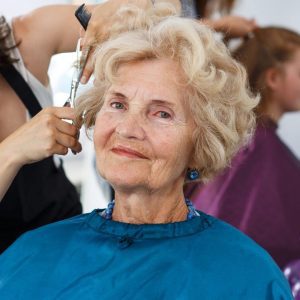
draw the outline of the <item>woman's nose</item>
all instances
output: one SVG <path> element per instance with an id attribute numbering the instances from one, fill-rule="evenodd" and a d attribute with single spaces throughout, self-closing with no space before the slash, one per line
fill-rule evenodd
<path id="1" fill-rule="evenodd" d="M 126 113 L 126 114 L 118 124 L 116 128 L 116 133 L 121 136 L 125 138 L 132 138 L 136 139 L 143 140 L 145 136 L 145 132 L 143 127 L 143 119 L 141 115 L 142 114 L 134 113 L 136 114 L 130 113 Z"/>

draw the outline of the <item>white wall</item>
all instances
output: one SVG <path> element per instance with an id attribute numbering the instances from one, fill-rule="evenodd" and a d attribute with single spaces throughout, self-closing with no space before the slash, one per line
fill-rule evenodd
<path id="1" fill-rule="evenodd" d="M 277 25 L 286 26 L 298 31 L 300 30 L 300 22 L 299 18 L 300 2 L 299 0 L 284 0 L 286 1 L 278 0 L 237 0 L 236 2 L 237 4 L 235 8 L 233 13 L 241 15 L 247 17 L 252 17 L 256 19 L 259 25 L 263 26 L 270 25 Z"/>
<path id="2" fill-rule="evenodd" d="M 54 4 L 63 4 L 72 2 L 69 0 L 19 0 L 0 0 L 0 14 L 3 14 L 8 18 L 22 14 L 26 13 L 34 9 L 35 8 L 45 5 Z"/>

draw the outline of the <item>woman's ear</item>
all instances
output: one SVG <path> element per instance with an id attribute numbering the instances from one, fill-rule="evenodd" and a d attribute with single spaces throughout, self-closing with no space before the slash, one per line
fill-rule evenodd
<path id="1" fill-rule="evenodd" d="M 270 68 L 265 71 L 265 83 L 268 88 L 276 92 L 279 87 L 280 80 L 282 75 L 280 70 L 278 68 L 272 67 L 274 68 Z"/>

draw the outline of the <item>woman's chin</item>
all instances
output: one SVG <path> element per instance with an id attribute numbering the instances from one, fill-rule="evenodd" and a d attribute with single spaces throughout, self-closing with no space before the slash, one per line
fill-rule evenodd
<path id="1" fill-rule="evenodd" d="M 105 174 L 104 177 L 115 190 L 131 190 L 137 188 L 142 185 L 146 185 L 142 183 L 144 182 L 144 181 L 139 174 L 130 174 L 125 172 L 125 173 L 120 172 L 120 173 L 109 174 Z"/>

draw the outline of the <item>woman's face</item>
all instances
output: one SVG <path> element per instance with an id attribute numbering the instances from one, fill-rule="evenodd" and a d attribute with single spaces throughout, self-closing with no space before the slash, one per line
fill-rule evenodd
<path id="1" fill-rule="evenodd" d="M 96 154 L 97 165 L 101 175 L 110 182 L 115 189 L 136 189 L 140 188 L 144 189 L 155 190 L 177 184 L 182 186 L 193 149 L 192 136 L 194 128 L 194 122 L 188 105 L 184 102 L 184 97 L 187 93 L 185 88 L 179 86 L 177 82 L 183 82 L 181 71 L 174 61 L 160 59 L 126 64 L 119 68 L 117 81 L 110 86 L 104 98 L 104 104 L 97 116 L 94 133 L 94 142 Z"/>
<path id="2" fill-rule="evenodd" d="M 300 110 L 300 50 L 297 50 L 291 60 L 287 62 L 282 65 L 282 69 L 277 80 L 277 83 L 275 87 L 274 94 L 276 98 L 277 98 L 283 112 L 297 111 Z"/>

